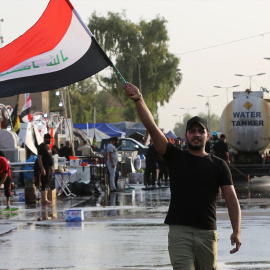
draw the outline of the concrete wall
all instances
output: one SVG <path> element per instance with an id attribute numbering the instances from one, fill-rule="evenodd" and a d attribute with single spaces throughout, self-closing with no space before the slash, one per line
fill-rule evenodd
<path id="1" fill-rule="evenodd" d="M 34 112 L 38 111 L 45 112 L 49 113 L 50 106 L 49 97 L 49 91 L 45 91 L 47 92 L 33 93 L 31 93 L 32 105 L 31 111 Z M 5 106 L 9 105 L 14 108 L 16 106 L 17 100 L 17 96 L 11 96 L 13 97 L 1 98 L 0 99 L 0 103 L 4 104 Z M 19 97 L 19 113 L 21 113 L 22 108 L 25 103 L 25 95 L 23 94 L 22 93 Z"/>

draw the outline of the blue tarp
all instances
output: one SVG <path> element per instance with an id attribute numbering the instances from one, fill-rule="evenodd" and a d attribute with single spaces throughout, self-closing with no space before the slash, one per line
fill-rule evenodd
<path id="1" fill-rule="evenodd" d="M 141 123 L 125 121 L 123 122 L 115 123 L 111 123 L 111 125 L 120 130 L 126 133 L 126 137 L 128 137 L 133 134 L 137 132 L 143 134 L 144 137 L 146 130 L 143 124 Z"/>
<path id="2" fill-rule="evenodd" d="M 126 133 L 114 127 L 107 123 L 96 123 L 95 126 L 95 128 L 106 134 L 111 137 L 115 136 L 120 137 L 125 137 Z M 85 123 L 83 124 L 73 124 L 74 128 L 82 129 L 83 130 L 87 130 L 87 124 Z M 90 129 L 94 128 L 94 124 L 92 123 L 88 123 L 88 128 Z"/>
<path id="3" fill-rule="evenodd" d="M 177 139 L 176 138 L 178 137 L 175 135 L 174 134 L 172 131 L 168 131 L 170 132 L 166 133 L 166 137 L 171 138 Z"/>

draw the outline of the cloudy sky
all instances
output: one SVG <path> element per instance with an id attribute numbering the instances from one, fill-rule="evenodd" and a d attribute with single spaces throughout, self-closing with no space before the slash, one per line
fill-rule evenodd
<path id="1" fill-rule="evenodd" d="M 178 0 L 126 0 L 122 1 L 102 0 L 70 0 L 82 18 L 86 23 L 93 10 L 102 15 L 106 15 L 108 11 L 120 12 L 126 10 L 127 18 L 134 22 L 138 22 L 142 18 L 146 20 L 152 20 L 158 15 L 163 17 L 168 21 L 167 26 L 169 37 L 169 50 L 180 58 L 180 68 L 183 75 L 183 80 L 168 104 L 159 109 L 160 122 L 159 126 L 167 131 L 172 130 L 175 124 L 188 111 L 193 115 L 203 112 L 207 113 L 207 97 L 199 97 L 198 95 L 208 96 L 219 95 L 209 98 L 211 112 L 215 113 L 220 116 L 227 103 L 227 90 L 223 88 L 219 89 L 213 86 L 229 87 L 235 85 L 241 85 L 234 90 L 243 91 L 250 87 L 250 76 L 260 73 L 266 73 L 266 75 L 251 77 L 251 89 L 259 91 L 262 86 L 270 89 L 270 61 L 264 60 L 264 57 L 270 57 L 270 19 L 269 15 L 270 5 L 270 0 L 259 1 L 243 0 L 190 0 L 186 1 Z M 0 0 L 0 19 L 4 18 L 4 22 L 0 22 L 0 30 L 4 39 L 4 46 L 14 40 L 28 29 L 37 21 L 48 4 L 49 0 Z M 231 87 L 228 91 L 228 100 L 232 100 L 232 90 Z M 247 75 L 243 77 L 235 76 L 234 74 Z"/>

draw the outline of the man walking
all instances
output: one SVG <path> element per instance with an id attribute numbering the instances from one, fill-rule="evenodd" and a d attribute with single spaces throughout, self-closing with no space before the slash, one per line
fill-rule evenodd
<path id="1" fill-rule="evenodd" d="M 220 135 L 220 140 L 216 143 L 214 145 L 212 151 L 213 154 L 218 157 L 224 160 L 229 164 L 230 164 L 229 153 L 228 144 L 227 146 L 226 140 L 226 136 L 223 134 Z"/>
<path id="2" fill-rule="evenodd" d="M 171 201 L 165 222 L 169 227 L 169 253 L 172 265 L 174 270 L 187 269 L 206 270 L 213 269 L 217 269 L 217 255 L 216 208 L 216 198 L 220 187 L 224 196 L 228 209 L 233 231 L 231 235 L 231 244 L 236 245 L 229 253 L 234 253 L 238 251 L 241 245 L 241 212 L 239 204 L 232 181 L 231 174 L 227 165 L 223 160 L 219 159 L 212 155 L 205 152 L 205 145 L 209 137 L 208 129 L 206 120 L 197 116 L 190 119 L 187 123 L 185 136 L 187 145 L 187 151 L 183 151 L 178 147 L 168 142 L 165 136 L 155 123 L 152 115 L 144 101 L 142 95 L 137 87 L 127 82 L 124 87 L 127 96 L 134 101 L 139 115 L 144 125 L 148 131 L 159 154 L 162 155 L 168 166 L 170 178 Z"/>
<path id="3" fill-rule="evenodd" d="M 53 165 L 53 161 L 52 152 L 49 147 L 50 142 L 52 137 L 51 137 L 49 133 L 48 133 L 44 135 L 44 141 L 38 147 L 38 163 L 41 174 L 41 201 L 43 205 L 44 205 L 52 204 L 52 202 L 48 200 L 47 195 L 47 191 L 51 177 L 54 172 Z"/>
<path id="4" fill-rule="evenodd" d="M 115 192 L 116 191 L 115 180 L 115 175 L 117 167 L 118 160 L 118 156 L 117 151 L 115 147 L 116 143 L 117 145 L 119 141 L 118 137 L 114 136 L 116 137 L 112 137 L 110 142 L 107 147 L 107 154 L 108 156 L 107 165 L 109 172 L 109 180 L 110 190 L 111 192 Z"/>
<path id="5" fill-rule="evenodd" d="M 156 178 L 158 165 L 159 155 L 155 147 L 152 142 L 152 140 L 150 140 L 150 144 L 148 147 L 148 148 L 145 158 L 146 156 L 146 165 L 144 173 L 144 178 L 146 188 L 147 187 L 155 187 Z M 151 174 L 151 178 L 150 180 L 150 176 Z"/>

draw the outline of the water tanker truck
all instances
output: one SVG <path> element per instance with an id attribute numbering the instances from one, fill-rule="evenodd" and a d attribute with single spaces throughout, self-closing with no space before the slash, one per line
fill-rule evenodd
<path id="1" fill-rule="evenodd" d="M 255 176 L 264 176 L 270 174 L 270 167 L 267 155 L 269 155 L 269 151 L 268 147 L 270 142 L 270 99 L 265 98 L 267 94 L 263 91 L 253 91 L 247 90 L 244 92 L 233 92 L 233 99 L 225 108 L 221 117 L 221 131 L 226 135 L 228 143 L 231 149 L 231 163 L 230 167 L 234 180 L 238 180 L 241 179 L 246 180 Z"/>

